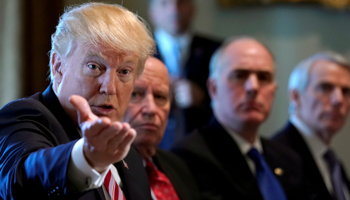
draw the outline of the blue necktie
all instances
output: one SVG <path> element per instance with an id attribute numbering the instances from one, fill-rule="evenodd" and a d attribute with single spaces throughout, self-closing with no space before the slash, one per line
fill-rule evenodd
<path id="1" fill-rule="evenodd" d="M 287 199 L 281 186 L 279 182 L 267 164 L 264 157 L 254 148 L 251 148 L 247 155 L 254 161 L 256 168 L 256 172 L 258 184 L 264 200 L 287 200 Z"/>
<path id="2" fill-rule="evenodd" d="M 333 186 L 333 195 L 335 199 L 336 200 L 346 200 L 343 189 L 344 182 L 343 181 L 342 172 L 342 168 L 340 163 L 336 157 L 332 150 L 328 150 L 324 155 L 324 157 L 328 164 L 330 171 L 332 184 Z"/>

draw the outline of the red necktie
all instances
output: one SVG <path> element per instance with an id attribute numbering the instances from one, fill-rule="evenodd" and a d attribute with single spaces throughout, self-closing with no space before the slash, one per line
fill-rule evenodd
<path id="1" fill-rule="evenodd" d="M 151 161 L 147 160 L 146 163 L 146 169 L 152 190 L 158 200 L 179 200 L 179 198 L 172 184 L 168 178 L 167 179 L 166 175 L 156 168 L 154 164 Z"/>
<path id="2" fill-rule="evenodd" d="M 116 182 L 112 175 L 110 169 L 105 177 L 104 184 L 107 190 L 111 197 L 111 200 L 125 200 L 125 196 L 124 196 L 122 191 Z"/>

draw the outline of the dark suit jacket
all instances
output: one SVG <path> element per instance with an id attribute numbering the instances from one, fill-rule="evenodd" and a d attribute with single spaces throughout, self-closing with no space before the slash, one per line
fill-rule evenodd
<path id="1" fill-rule="evenodd" d="M 44 93 L 38 93 L 30 97 L 14 101 L 4 106 L 0 111 L 0 181 L 1 185 L 0 190 L 0 196 L 4 199 L 105 199 L 102 188 L 95 189 L 82 193 L 77 193 L 70 187 L 66 176 L 72 148 L 76 141 L 80 136 L 75 125 L 64 111 L 59 102 L 50 85 Z M 132 199 L 136 200 L 143 199 L 151 200 L 149 183 L 141 161 L 135 149 L 131 148 L 129 153 L 125 160 L 130 169 L 125 168 L 122 162 L 114 164 L 117 168 L 124 185 L 123 189 L 126 199 Z"/>
<path id="2" fill-rule="evenodd" d="M 214 117 L 208 125 L 197 130 L 171 149 L 173 152 L 185 160 L 193 174 L 197 182 L 200 191 L 203 195 L 203 199 L 219 199 L 258 200 L 263 200 L 258 184 L 239 148 L 232 138 L 217 121 Z M 279 168 L 283 170 L 283 174 L 277 177 L 281 184 L 288 198 L 298 200 L 303 199 L 304 193 L 303 194 L 302 175 L 300 173 L 302 165 L 297 156 L 277 144 L 267 140 L 261 139 L 264 152 L 264 156 L 268 164 L 272 170 Z"/>
<path id="3" fill-rule="evenodd" d="M 289 122 L 285 127 L 274 135 L 272 139 L 273 140 L 287 146 L 292 149 L 301 157 L 305 167 L 304 166 L 305 182 L 307 183 L 307 187 L 309 191 L 309 200 L 331 200 L 333 199 L 326 186 L 320 172 L 314 159 L 306 143 L 297 129 Z M 347 177 L 344 171 L 343 170 L 344 177 Z M 349 180 L 347 183 L 349 189 Z"/>
<path id="4" fill-rule="evenodd" d="M 195 83 L 202 88 L 202 90 L 206 93 L 205 100 L 202 106 L 198 107 L 191 107 L 187 109 L 182 110 L 185 117 L 184 121 L 185 123 L 185 134 L 207 123 L 212 115 L 212 111 L 210 105 L 210 98 L 207 92 L 206 83 L 209 73 L 209 63 L 212 55 L 216 49 L 220 46 L 220 42 L 215 41 L 198 35 L 194 35 L 191 43 L 189 56 L 187 61 L 181 73 L 181 77 L 189 80 Z M 163 61 L 163 56 L 159 52 L 154 56 Z M 169 115 L 172 116 L 172 110 Z M 175 104 L 171 107 L 174 108 Z M 166 134 L 164 137 L 168 137 Z M 170 140 L 173 141 L 173 139 Z"/>
<path id="5" fill-rule="evenodd" d="M 174 187 L 178 195 L 181 200 L 191 200 L 200 199 L 200 195 L 197 186 L 189 169 L 185 163 L 178 157 L 172 153 L 163 150 L 158 148 L 156 155 L 152 158 L 154 163 L 158 168 L 161 171 L 166 175 Z"/>

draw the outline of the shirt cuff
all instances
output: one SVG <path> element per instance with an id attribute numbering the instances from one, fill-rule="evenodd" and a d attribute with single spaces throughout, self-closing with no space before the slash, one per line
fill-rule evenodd
<path id="1" fill-rule="evenodd" d="M 71 161 L 68 167 L 68 178 L 73 187 L 77 189 L 79 191 L 84 191 L 97 188 L 102 186 L 103 183 L 106 175 L 112 165 L 110 165 L 108 169 L 102 173 L 101 174 L 91 167 L 86 160 L 83 151 L 83 138 L 82 138 L 76 142 L 73 147 L 71 154 Z"/>

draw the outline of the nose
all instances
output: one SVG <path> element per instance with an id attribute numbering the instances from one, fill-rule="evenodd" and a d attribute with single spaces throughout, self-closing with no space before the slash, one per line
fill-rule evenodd
<path id="1" fill-rule="evenodd" d="M 108 73 L 107 72 L 102 76 L 100 77 L 101 81 L 100 92 L 101 93 L 108 95 L 115 95 L 117 93 L 116 89 L 117 91 L 118 78 L 116 72 L 112 72 Z"/>
<path id="2" fill-rule="evenodd" d="M 257 77 L 256 74 L 250 74 L 247 79 L 245 83 L 245 88 L 247 92 L 257 92 L 257 91 L 259 88 L 259 82 Z"/>
<path id="3" fill-rule="evenodd" d="M 344 99 L 344 96 L 342 92 L 342 89 L 338 87 L 337 87 L 333 90 L 331 98 L 331 104 L 334 106 L 339 106 L 343 103 Z"/>
<path id="4" fill-rule="evenodd" d="M 149 93 L 150 94 L 146 94 L 145 97 L 142 102 L 142 112 L 144 115 L 151 116 L 155 114 L 157 105 L 156 104 L 154 100 L 153 94 Z"/>

